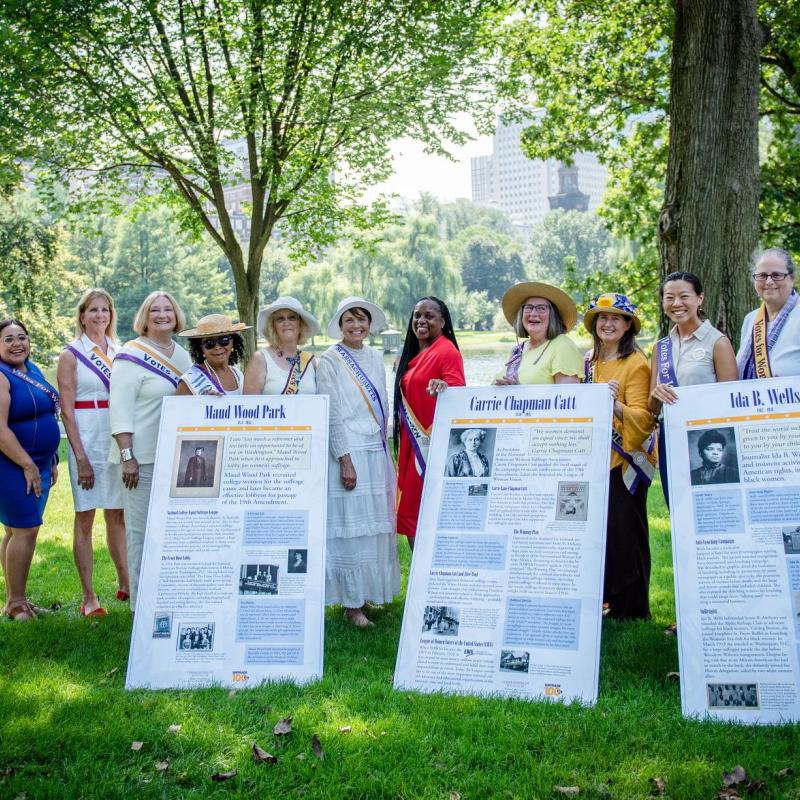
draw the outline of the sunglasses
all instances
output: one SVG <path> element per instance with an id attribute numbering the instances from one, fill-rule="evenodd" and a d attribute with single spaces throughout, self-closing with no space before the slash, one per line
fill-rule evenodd
<path id="1" fill-rule="evenodd" d="M 202 342 L 202 347 L 206 350 L 211 350 L 218 346 L 227 347 L 231 342 L 233 337 L 229 335 L 225 335 L 220 337 L 205 339 Z"/>

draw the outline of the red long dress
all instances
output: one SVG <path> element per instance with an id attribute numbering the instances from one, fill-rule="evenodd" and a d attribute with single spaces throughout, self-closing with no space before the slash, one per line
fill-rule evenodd
<path id="1" fill-rule="evenodd" d="M 432 426 L 436 404 L 436 396 L 428 395 L 427 388 L 430 379 L 442 379 L 450 386 L 465 386 L 465 379 L 462 355 L 452 342 L 441 334 L 433 343 L 410 361 L 401 382 L 402 390 L 408 404 L 421 425 L 427 430 Z M 398 494 L 397 527 L 398 533 L 409 536 L 416 535 L 417 524 L 423 484 L 414 464 L 414 453 L 405 429 L 401 426 L 398 466 Z"/>

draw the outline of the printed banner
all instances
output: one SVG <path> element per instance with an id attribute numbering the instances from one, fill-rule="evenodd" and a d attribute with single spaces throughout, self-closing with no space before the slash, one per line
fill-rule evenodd
<path id="1" fill-rule="evenodd" d="M 597 696 L 608 485 L 613 403 L 607 385 L 449 388 L 438 398 L 395 675 L 396 688 L 594 703 Z"/>
<path id="2" fill-rule="evenodd" d="M 684 715 L 758 724 L 800 721 L 800 391 L 796 377 L 722 383 L 675 389 L 680 401 L 665 409 L 682 706 Z"/>
<path id="3" fill-rule="evenodd" d="M 164 400 L 126 683 L 126 688 L 178 688 L 217 685 L 239 688 L 285 678 L 300 683 L 321 678 L 323 667 L 325 536 L 328 448 L 328 397 L 320 395 L 279 396 L 171 397 Z"/>

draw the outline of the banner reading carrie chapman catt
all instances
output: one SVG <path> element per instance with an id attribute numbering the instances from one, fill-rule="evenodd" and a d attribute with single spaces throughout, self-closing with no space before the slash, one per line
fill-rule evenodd
<path id="1" fill-rule="evenodd" d="M 678 388 L 678 403 L 665 407 L 682 708 L 684 715 L 750 723 L 774 723 L 800 720 L 800 380 L 794 378 L 734 382 Z"/>
<path id="2" fill-rule="evenodd" d="M 160 688 L 217 685 L 242 687 L 273 679 L 287 679 L 301 683 L 321 677 L 323 668 L 325 523 L 327 482 L 328 396 L 166 397 L 163 406 L 137 604 L 125 687 Z"/>
<path id="3" fill-rule="evenodd" d="M 606 385 L 562 385 L 471 388 L 449 388 L 438 398 L 395 675 L 396 688 L 595 702 L 597 695 L 606 518 L 612 420 L 612 398 Z"/>

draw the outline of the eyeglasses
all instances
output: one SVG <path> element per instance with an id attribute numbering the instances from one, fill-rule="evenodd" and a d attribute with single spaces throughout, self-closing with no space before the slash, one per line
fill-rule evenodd
<path id="1" fill-rule="evenodd" d="M 228 335 L 206 339 L 202 340 L 202 347 L 206 350 L 211 350 L 218 346 L 226 347 L 232 342 L 232 336 Z"/>
<path id="2" fill-rule="evenodd" d="M 534 313 L 543 314 L 549 312 L 549 305 L 545 304 L 538 304 L 534 305 L 530 304 L 523 305 L 523 313 Z"/>
<path id="3" fill-rule="evenodd" d="M 776 283 L 782 282 L 790 273 L 786 272 L 780 273 L 776 272 L 770 273 L 753 273 L 752 276 L 755 282 L 762 283 L 769 279 Z"/>
<path id="4" fill-rule="evenodd" d="M 16 341 L 23 343 L 27 343 L 29 340 L 28 334 L 20 333 L 22 334 L 4 336 L 2 340 L 4 344 L 9 345 Z"/>

